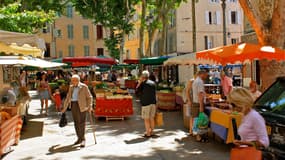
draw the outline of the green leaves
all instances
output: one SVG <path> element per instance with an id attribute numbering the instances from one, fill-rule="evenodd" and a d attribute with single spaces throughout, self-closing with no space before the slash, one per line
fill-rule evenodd
<path id="1" fill-rule="evenodd" d="M 120 53 L 118 47 L 123 40 L 123 38 L 126 34 L 130 34 L 134 29 L 134 25 L 132 21 L 132 17 L 134 16 L 135 12 L 134 6 L 140 1 L 138 0 L 71 0 L 73 3 L 77 11 L 79 11 L 83 16 L 93 20 L 95 24 L 100 24 L 112 31 L 116 31 L 116 34 L 112 35 L 105 39 L 105 45 L 107 46 L 110 53 L 113 58 L 119 59 Z"/>
<path id="2" fill-rule="evenodd" d="M 21 11 L 21 4 L 17 3 L 14 3 L 1 8 L 0 9 L 0 29 L 10 31 L 19 32 L 30 33 L 34 33 L 38 31 L 38 29 L 42 28 L 44 27 L 46 23 L 50 23 L 54 20 L 56 16 L 54 11 L 48 11 L 47 13 L 43 11 L 26 11 L 28 10 Z"/>

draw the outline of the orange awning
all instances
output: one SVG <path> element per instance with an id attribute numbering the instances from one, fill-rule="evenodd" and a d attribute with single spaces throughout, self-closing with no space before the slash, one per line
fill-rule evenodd
<path id="1" fill-rule="evenodd" d="M 206 60 L 213 61 L 217 64 L 221 64 L 223 65 L 230 64 L 243 63 L 254 60 L 260 60 L 264 59 L 271 60 L 284 61 L 285 59 L 285 51 L 277 48 L 274 48 L 270 46 L 264 46 L 252 44 L 244 43 L 240 44 L 238 44 L 226 46 L 219 47 L 199 52 L 197 52 L 196 57 L 198 59 L 202 59 Z"/>

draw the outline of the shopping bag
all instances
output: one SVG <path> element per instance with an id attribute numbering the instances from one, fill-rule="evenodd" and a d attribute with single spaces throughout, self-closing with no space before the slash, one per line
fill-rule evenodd
<path id="1" fill-rule="evenodd" d="M 259 149 L 258 151 L 255 147 L 236 147 L 231 150 L 230 156 L 230 160 L 262 160 L 262 153 Z"/>
<path id="2" fill-rule="evenodd" d="M 198 125 L 197 123 L 198 127 L 199 128 L 207 128 L 209 123 L 209 119 L 207 115 L 203 112 L 200 112 L 198 118 L 198 123 L 197 121 Z"/>
<path id="3" fill-rule="evenodd" d="M 163 117 L 163 113 L 161 112 L 157 112 L 155 115 L 155 125 L 159 127 L 159 126 L 163 126 L 164 124 Z"/>
<path id="4" fill-rule="evenodd" d="M 67 121 L 66 114 L 64 113 L 62 113 L 59 123 L 59 127 L 65 127 L 67 125 Z"/>

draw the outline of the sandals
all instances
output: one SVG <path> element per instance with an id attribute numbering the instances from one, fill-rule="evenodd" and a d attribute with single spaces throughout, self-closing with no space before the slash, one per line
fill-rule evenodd
<path id="1" fill-rule="evenodd" d="M 153 136 L 151 135 L 150 135 L 144 134 L 143 137 L 145 138 L 149 138 Z"/>

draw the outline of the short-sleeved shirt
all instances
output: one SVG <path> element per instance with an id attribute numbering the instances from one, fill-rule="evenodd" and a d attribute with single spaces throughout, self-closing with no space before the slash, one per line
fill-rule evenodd
<path id="1" fill-rule="evenodd" d="M 265 122 L 265 121 L 261 115 L 256 111 L 252 109 L 248 114 L 243 117 L 242 122 L 238 129 L 238 132 L 241 137 L 241 140 L 244 141 L 250 142 L 253 141 L 258 141 L 262 143 L 265 147 L 269 146 L 269 139 L 267 133 Z"/>
<path id="2" fill-rule="evenodd" d="M 231 91 L 230 88 L 232 88 L 233 85 L 232 80 L 232 79 L 226 76 L 223 78 L 222 79 L 221 83 L 223 91 L 223 92 L 225 96 L 228 96 Z"/>
<path id="3" fill-rule="evenodd" d="M 202 79 L 199 77 L 197 77 L 194 81 L 192 85 L 193 101 L 195 103 L 199 103 L 199 93 L 205 93 L 204 83 Z"/>
<path id="4" fill-rule="evenodd" d="M 156 86 L 155 82 L 154 82 L 150 80 L 147 80 L 143 82 L 142 83 L 137 89 L 141 94 L 140 97 L 140 101 L 142 106 L 147 106 L 152 104 L 156 104 Z"/>

